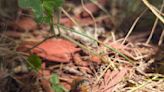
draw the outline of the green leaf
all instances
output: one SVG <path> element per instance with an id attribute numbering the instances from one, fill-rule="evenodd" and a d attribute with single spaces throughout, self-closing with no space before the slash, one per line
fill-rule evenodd
<path id="1" fill-rule="evenodd" d="M 18 0 L 19 7 L 27 9 L 28 8 L 32 8 L 37 9 L 39 6 L 40 8 L 42 4 L 40 0 Z"/>
<path id="2" fill-rule="evenodd" d="M 36 18 L 37 19 L 38 19 L 43 16 L 43 12 L 44 14 L 41 0 L 18 0 L 18 3 L 21 8 L 25 8 L 26 9 L 31 8 L 34 13 L 34 14 Z"/>
<path id="3" fill-rule="evenodd" d="M 51 15 L 53 12 L 54 8 L 54 4 L 53 3 L 55 2 L 51 1 L 45 1 L 44 3 L 43 1 L 43 6 L 46 12 Z"/>
<path id="4" fill-rule="evenodd" d="M 60 82 L 57 74 L 53 73 L 51 76 L 50 81 L 52 85 L 52 89 L 56 92 L 68 92 L 68 90 L 63 86 L 59 84 Z"/>
<path id="5" fill-rule="evenodd" d="M 27 9 L 25 8 L 31 8 L 30 5 L 30 0 L 18 0 L 18 3 L 19 7 Z"/>
<path id="6" fill-rule="evenodd" d="M 65 92 L 62 86 L 60 85 L 52 85 L 52 89 L 56 92 Z"/>
<path id="7" fill-rule="evenodd" d="M 36 21 L 40 23 L 40 22 L 43 23 L 41 22 L 46 23 L 50 23 L 50 20 L 52 20 L 51 16 L 52 17 L 54 13 L 54 9 L 55 10 L 57 11 L 59 8 L 60 7 L 63 5 L 64 1 L 65 0 L 18 0 L 18 3 L 21 8 L 23 8 L 27 9 L 31 8 L 35 16 Z"/>
<path id="8" fill-rule="evenodd" d="M 40 17 L 36 18 L 36 21 L 39 23 L 46 23 L 50 24 L 51 18 L 50 16 L 42 16 L 44 17 Z"/>
<path id="9" fill-rule="evenodd" d="M 55 1 L 54 4 L 54 9 L 57 9 L 63 5 L 64 1 L 65 0 L 53 0 Z"/>
<path id="10" fill-rule="evenodd" d="M 58 10 L 60 6 L 61 8 L 62 4 L 63 6 L 64 0 L 45 0 L 43 1 L 45 4 L 45 6 L 49 6 L 49 8 L 54 8 L 52 9 Z"/>
<path id="11" fill-rule="evenodd" d="M 53 86 L 54 85 L 59 84 L 59 79 L 57 74 L 52 74 L 50 80 Z"/>
<path id="12" fill-rule="evenodd" d="M 30 55 L 27 60 L 28 60 L 30 66 L 35 69 L 37 70 L 41 69 L 41 60 L 39 56 L 32 54 L 34 55 Z"/>

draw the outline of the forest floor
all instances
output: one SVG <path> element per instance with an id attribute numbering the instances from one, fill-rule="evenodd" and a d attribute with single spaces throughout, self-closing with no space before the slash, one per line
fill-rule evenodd
<path id="1" fill-rule="evenodd" d="M 162 35 L 164 31 L 160 25 L 160 23 L 156 25 L 154 34 L 150 38 L 154 21 L 153 19 L 146 20 L 144 14 L 151 13 L 148 11 L 142 15 L 140 13 L 126 17 L 125 12 L 121 10 L 121 6 L 116 8 L 109 5 L 107 0 L 97 0 L 98 3 L 90 2 L 83 3 L 77 0 L 66 0 L 61 13 L 59 30 L 56 26 L 55 31 L 60 30 L 60 36 L 52 37 L 52 32 L 49 32 L 49 26 L 45 24 L 37 24 L 34 19 L 28 16 L 22 16 L 14 22 L 6 27 L 2 26 L 0 27 L 5 31 L 1 31 L 0 40 L 0 92 L 54 92 L 55 89 L 58 92 L 164 92 L 164 43 Z M 41 67 L 37 72 L 28 67 L 28 63 L 30 54 L 34 57 L 39 56 L 42 62 Z M 33 62 L 37 61 L 39 58 L 34 58 Z M 55 16 L 53 20 L 57 21 L 58 20 Z M 55 85 L 51 82 L 55 80 Z M 153 24 L 149 24 L 150 20 Z"/>

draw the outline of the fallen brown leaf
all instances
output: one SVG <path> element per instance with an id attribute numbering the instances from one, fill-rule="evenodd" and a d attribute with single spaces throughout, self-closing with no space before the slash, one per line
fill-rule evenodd
<path id="1" fill-rule="evenodd" d="M 57 39 L 53 40 L 51 39 L 49 40 L 48 40 L 43 43 L 36 48 L 33 49 L 32 52 L 40 56 L 41 57 L 53 62 L 70 62 L 71 57 L 72 59 L 72 54 L 73 54 L 81 49 L 75 47 L 77 46 L 72 43 L 66 40 L 62 39 Z"/>
<path id="2" fill-rule="evenodd" d="M 17 20 L 14 22 L 12 27 L 17 30 L 21 30 L 26 31 L 35 30 L 37 28 L 37 24 L 32 18 L 28 17 L 24 17 L 20 18 L 19 20 Z"/>
<path id="3" fill-rule="evenodd" d="M 89 64 L 89 62 L 85 61 L 82 60 L 80 55 L 77 53 L 73 55 L 73 59 L 76 65 L 83 66 L 88 66 Z"/>
<path id="4" fill-rule="evenodd" d="M 113 89 L 116 84 L 117 84 L 124 78 L 127 73 L 129 69 L 129 68 L 124 67 L 124 68 L 119 71 L 117 70 L 110 72 L 111 71 L 105 72 L 108 74 L 105 74 L 104 79 L 104 80 L 106 84 L 104 85 L 106 85 L 103 92 L 112 92 Z"/>

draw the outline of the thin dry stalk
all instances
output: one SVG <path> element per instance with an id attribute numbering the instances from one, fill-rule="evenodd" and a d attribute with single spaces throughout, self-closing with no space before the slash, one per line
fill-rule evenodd
<path id="1" fill-rule="evenodd" d="M 61 8 L 61 10 L 73 23 L 81 29 L 81 27 L 73 17 L 71 17 L 70 13 L 69 15 L 67 11 L 64 10 L 66 9 Z"/>
<path id="2" fill-rule="evenodd" d="M 122 45 L 123 45 L 132 32 L 135 27 L 137 23 L 141 17 L 146 11 L 148 9 L 145 9 L 136 19 L 128 32 L 128 33 L 124 39 L 122 43 Z"/>
<path id="3" fill-rule="evenodd" d="M 152 37 L 155 31 L 156 25 L 157 27 L 158 21 L 159 19 L 157 17 L 152 28 L 152 30 L 146 42 L 146 44 L 149 44 Z"/>
<path id="4" fill-rule="evenodd" d="M 86 8 L 84 4 L 84 0 L 81 0 L 81 3 L 84 10 L 89 14 L 92 19 L 94 23 L 95 29 L 94 35 L 96 38 L 97 30 L 97 25 L 96 20 L 92 13 Z"/>
<path id="5" fill-rule="evenodd" d="M 164 39 L 164 30 L 162 30 L 162 31 L 159 42 L 158 43 L 159 47 L 161 45 Z"/>
<path id="6" fill-rule="evenodd" d="M 164 19 L 163 16 L 160 15 L 154 8 L 154 6 L 149 3 L 148 0 L 142 0 L 142 1 L 153 13 L 162 23 L 164 23 Z"/>
<path id="7" fill-rule="evenodd" d="M 149 43 L 155 31 L 156 25 L 157 27 L 158 21 L 159 19 L 157 17 L 152 28 L 152 30 L 146 42 L 146 44 L 150 44 Z M 164 0 L 163 1 L 163 2 L 161 6 L 160 12 L 164 11 L 163 10 L 164 4 Z"/>
<path id="8" fill-rule="evenodd" d="M 100 75 L 100 77 L 99 75 L 94 84 L 97 84 L 104 75 L 107 70 L 108 70 L 111 66 L 110 62 L 107 67 L 105 69 Z"/>

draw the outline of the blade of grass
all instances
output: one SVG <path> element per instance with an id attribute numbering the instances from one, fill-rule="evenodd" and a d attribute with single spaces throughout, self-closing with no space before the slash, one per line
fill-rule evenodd
<path id="1" fill-rule="evenodd" d="M 62 37 L 72 42 L 77 45 L 83 49 L 84 49 L 95 55 L 97 54 L 90 49 L 80 43 L 76 41 L 72 38 L 64 34 L 61 34 L 61 38 Z"/>
<path id="2" fill-rule="evenodd" d="M 146 82 L 141 84 L 142 85 L 138 85 L 138 86 L 133 88 L 129 91 L 127 92 L 135 92 L 140 89 L 143 88 L 151 82 L 155 80 L 159 80 L 158 76 L 154 76 L 153 78 L 146 80 Z"/>
<path id="3" fill-rule="evenodd" d="M 134 63 L 132 61 L 134 60 L 132 60 L 122 53 L 117 50 L 118 49 L 113 48 L 110 46 L 106 44 L 105 44 L 102 42 L 96 39 L 85 34 L 79 32 L 73 29 L 70 29 L 61 25 L 60 26 L 60 27 L 66 30 L 69 30 L 73 32 L 81 35 L 90 39 L 99 43 L 100 44 L 101 44 L 107 48 L 117 53 L 121 56 L 125 58 L 125 59 L 131 63 Z"/>
<path id="4" fill-rule="evenodd" d="M 92 41 L 98 42 L 98 43 L 103 45 L 107 48 L 117 53 L 121 56 L 125 58 L 125 59 L 131 63 L 134 63 L 132 61 L 134 60 L 132 60 L 125 55 L 121 53 L 117 50 L 116 49 L 111 47 L 112 46 L 109 46 L 98 40 L 85 34 L 84 34 L 72 29 L 69 29 L 61 25 L 60 26 L 61 28 L 66 29 L 81 35 L 88 38 L 94 40 Z M 76 20 L 71 17 L 62 7 L 61 10 L 73 23 L 80 28 L 80 30 L 84 31 L 76 21 Z M 59 25 L 58 24 L 58 26 L 59 26 Z M 64 29 L 64 31 L 65 31 L 65 30 Z"/>

